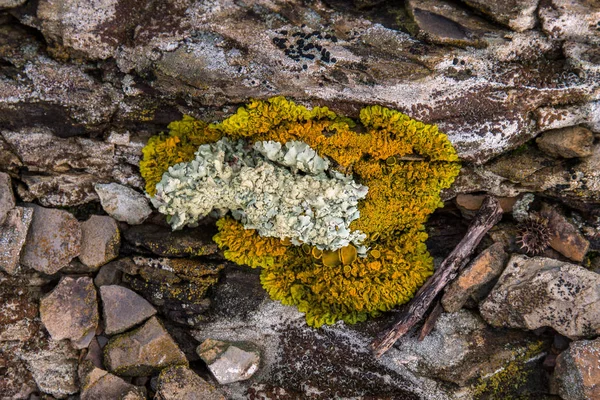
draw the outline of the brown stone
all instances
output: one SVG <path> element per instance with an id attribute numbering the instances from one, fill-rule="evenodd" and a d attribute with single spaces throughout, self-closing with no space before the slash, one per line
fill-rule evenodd
<path id="1" fill-rule="evenodd" d="M 570 158 L 581 157 L 586 157 L 592 155 L 592 148 L 594 140 L 594 135 L 589 129 L 579 126 L 565 128 L 547 131 L 537 138 L 536 142 L 539 148 L 546 153 L 554 157 Z"/>
<path id="2" fill-rule="evenodd" d="M 143 395 L 142 390 L 118 377 L 100 368 L 95 367 L 89 363 L 85 363 L 80 367 L 81 391 L 81 400 L 108 400 L 121 399 L 130 392 L 137 392 L 137 394 Z"/>
<path id="3" fill-rule="evenodd" d="M 112 218 L 108 216 L 104 216 L 92 215 L 88 220 L 81 224 L 82 233 L 81 248 L 81 252 L 79 256 L 79 260 L 88 267 L 97 268 L 116 258 L 119 254 L 120 242 L 120 232 L 116 221 Z"/>
<path id="4" fill-rule="evenodd" d="M 486 249 L 473 260 L 465 269 L 461 271 L 457 279 L 450 284 L 446 289 L 441 301 L 444 308 L 447 312 L 455 312 L 461 309 L 471 295 L 476 292 L 501 274 L 508 256 L 504 250 L 503 244 L 496 243 Z"/>
<path id="5" fill-rule="evenodd" d="M 54 290 L 41 300 L 40 307 L 40 314 L 42 322 L 54 340 L 70 339 L 76 348 L 86 348 L 94 336 L 99 320 L 96 290 L 91 278 L 87 277 L 74 278 L 66 276 L 62 278 Z"/>
<path id="6" fill-rule="evenodd" d="M 175 366 L 165 369 L 161 372 L 158 378 L 158 386 L 155 400 L 194 400 L 198 399 L 209 400 L 225 400 L 225 397 L 222 392 L 200 377 L 190 369 L 184 366 Z"/>
<path id="7" fill-rule="evenodd" d="M 12 190 L 11 180 L 9 175 L 3 172 L 0 172 L 0 225 L 3 223 L 9 211 L 15 207 L 15 199 Z"/>
<path id="8" fill-rule="evenodd" d="M 21 263 L 38 271 L 48 274 L 53 274 L 68 265 L 70 261 L 80 253 L 81 227 L 76 218 L 66 211 L 46 208 L 31 204 L 33 211 L 33 217 L 20 258 Z"/>
<path id="9" fill-rule="evenodd" d="M 16 207 L 8 212 L 3 224 L 0 225 L 0 270 L 3 270 L 9 274 L 14 275 L 17 273 L 19 266 L 19 260 L 22 248 L 25 242 L 27 235 L 33 216 L 33 208 Z"/>
<path id="10" fill-rule="evenodd" d="M 579 400 L 600 399 L 600 338 L 592 341 L 583 340 L 571 343 L 568 350 L 563 351 L 557 358 L 551 388 L 554 393 L 558 394 L 561 398 L 571 400 Z"/>
<path id="11" fill-rule="evenodd" d="M 146 320 L 156 313 L 156 309 L 146 300 L 130 289 L 116 285 L 107 285 L 99 287 L 103 305 L 103 313 L 105 325 L 105 334 L 112 335 L 123 332 Z"/>
<path id="12" fill-rule="evenodd" d="M 541 214 L 548 219 L 548 226 L 550 234 L 550 246 L 565 256 L 575 261 L 582 262 L 589 248 L 589 241 L 582 235 L 580 231 L 553 207 L 543 204 Z"/>
<path id="13" fill-rule="evenodd" d="M 484 199 L 485 199 L 486 195 L 459 194 L 456 198 L 456 204 L 461 208 L 463 208 L 469 211 L 474 211 L 479 210 Z M 519 197 L 497 197 L 497 198 L 504 213 L 508 213 L 512 212 L 513 207 L 518 198 Z"/>

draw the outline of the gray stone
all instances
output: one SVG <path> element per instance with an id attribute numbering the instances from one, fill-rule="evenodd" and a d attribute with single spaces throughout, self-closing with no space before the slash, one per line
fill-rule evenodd
<path id="1" fill-rule="evenodd" d="M 31 205 L 34 212 L 25 243 L 21 252 L 20 263 L 46 274 L 54 274 L 67 265 L 74 257 L 78 256 L 80 252 L 81 230 L 79 222 L 69 212 Z"/>
<path id="2" fill-rule="evenodd" d="M 198 399 L 209 400 L 225 400 L 225 396 L 220 391 L 200 377 L 190 369 L 184 366 L 175 366 L 164 369 L 158 377 L 157 390 L 154 400 L 194 400 Z"/>
<path id="3" fill-rule="evenodd" d="M 105 358 L 105 364 L 111 372 L 123 376 L 147 376 L 168 366 L 177 365 L 189 365 L 186 357 L 156 317 L 152 317 L 141 327 L 130 332 L 113 337 L 106 346 L 104 350 Z"/>
<path id="4" fill-rule="evenodd" d="M 81 393 L 81 400 L 108 400 L 121 399 L 131 391 L 140 395 L 144 394 L 142 390 L 118 377 L 106 371 L 88 364 L 80 367 Z"/>
<path id="5" fill-rule="evenodd" d="M 498 0 L 494 1 L 476 0 L 463 0 L 465 3 L 482 12 L 498 23 L 505 25 L 515 31 L 520 32 L 533 28 L 536 22 L 536 13 L 539 0 Z"/>
<path id="6" fill-rule="evenodd" d="M 152 212 L 147 200 L 143 195 L 128 187 L 115 183 L 108 184 L 96 184 L 95 189 L 99 196 L 102 206 L 107 213 L 118 221 L 124 221 L 131 225 L 141 224 Z"/>
<path id="7" fill-rule="evenodd" d="M 123 332 L 146 320 L 156 314 L 156 310 L 150 303 L 133 291 L 124 287 L 115 285 L 107 285 L 99 287 L 103 305 L 103 314 L 105 325 L 105 334 L 112 335 Z"/>
<path id="8" fill-rule="evenodd" d="M 226 384 L 246 380 L 252 377 L 253 374 L 258 371 L 260 363 L 260 353 L 256 346 L 252 343 L 232 343 L 211 339 L 206 339 L 197 349 L 197 353 L 207 364 L 211 372 L 220 384 Z"/>
<path id="9" fill-rule="evenodd" d="M 18 271 L 21 251 L 26 239 L 29 227 L 33 218 L 33 208 L 16 207 L 9 211 L 3 224 L 0 224 L 0 269 L 14 276 Z"/>
<path id="10" fill-rule="evenodd" d="M 9 211 L 15 207 L 15 200 L 12 188 L 10 176 L 4 172 L 0 172 L 0 225 L 2 225 Z"/>
<path id="11" fill-rule="evenodd" d="M 116 258 L 119 254 L 120 242 L 120 232 L 116 222 L 112 217 L 104 216 L 92 215 L 88 220 L 81 224 L 82 233 L 81 250 L 79 257 L 80 261 L 89 267 L 97 268 Z"/>
<path id="12" fill-rule="evenodd" d="M 501 274 L 508 257 L 504 250 L 504 245 L 501 243 L 496 243 L 479 254 L 465 269 L 460 272 L 458 277 L 447 287 L 441 301 L 444 308 L 447 312 L 455 312 L 461 309 L 471 295 L 475 293 Z"/>
<path id="13" fill-rule="evenodd" d="M 600 276 L 580 266 L 559 261 L 554 259 L 539 257 L 530 258 L 522 255 L 513 255 L 495 287 L 486 299 L 480 305 L 481 316 L 492 326 L 517 328 L 533 330 L 542 327 L 551 327 L 564 336 L 575 339 L 596 335 L 600 333 Z"/>
<path id="14" fill-rule="evenodd" d="M 536 143 L 543 152 L 555 157 L 571 158 L 580 157 L 586 157 L 592 155 L 592 147 L 594 140 L 594 134 L 589 130 L 580 126 L 571 127 L 547 131 L 536 139 Z"/>
<path id="15" fill-rule="evenodd" d="M 79 391 L 77 380 L 78 352 L 71 345 L 69 341 L 56 341 L 50 340 L 46 347 L 25 353 L 22 357 L 25 359 L 37 385 L 42 392 L 50 394 L 56 398 L 62 399 Z"/>
<path id="16" fill-rule="evenodd" d="M 26 0 L 0 0 L 0 10 L 3 9 L 7 9 L 17 7 L 22 5 L 26 3 L 28 1 Z"/>
<path id="17" fill-rule="evenodd" d="M 41 300 L 40 307 L 40 314 L 42 322 L 54 340 L 70 339 L 76 348 L 86 348 L 95 335 L 99 320 L 96 290 L 90 277 L 71 278 L 67 276 L 62 278 L 54 290 Z"/>
<path id="18" fill-rule="evenodd" d="M 541 2 L 539 16 L 543 31 L 550 37 L 554 39 L 573 41 L 579 42 L 600 43 L 600 32 L 597 28 L 597 23 L 600 19 L 600 9 L 595 1 L 551 0 L 552 1 Z"/>
<path id="19" fill-rule="evenodd" d="M 548 221 L 548 228 L 550 236 L 550 241 L 549 245 L 554 249 L 566 257 L 577 262 L 582 262 L 590 246 L 589 242 L 581 233 L 578 228 L 571 223 L 553 207 L 543 204 L 541 213 Z"/>
<path id="20" fill-rule="evenodd" d="M 551 385 L 552 391 L 560 396 L 563 400 L 581 400 L 596 399 L 600 398 L 600 338 L 592 341 L 585 340 L 573 342 L 570 344 L 568 349 L 559 354 L 556 360 L 556 365 Z"/>
<path id="21" fill-rule="evenodd" d="M 111 262 L 102 266 L 94 279 L 94 283 L 98 288 L 105 285 L 115 285 L 120 283 L 121 281 L 122 272 L 119 268 L 120 262 Z"/>

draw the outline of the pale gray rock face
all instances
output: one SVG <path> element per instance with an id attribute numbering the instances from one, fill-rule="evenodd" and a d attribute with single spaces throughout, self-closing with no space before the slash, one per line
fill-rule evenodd
<path id="1" fill-rule="evenodd" d="M 42 322 L 54 340 L 70 339 L 76 348 L 86 348 L 93 338 L 99 321 L 98 306 L 96 298 L 97 294 L 92 279 L 88 277 L 73 278 L 68 276 L 62 278 L 54 290 L 41 300 L 40 307 L 40 314 Z"/>
<path id="2" fill-rule="evenodd" d="M 33 216 L 21 254 L 20 260 L 21 264 L 47 274 L 53 274 L 68 265 L 70 261 L 80 253 L 81 231 L 80 224 L 73 215 L 65 211 L 46 208 L 35 205 L 31 205 Z"/>
<path id="3" fill-rule="evenodd" d="M 175 365 L 189 365 L 186 357 L 156 317 L 153 317 L 141 327 L 130 332 L 113 337 L 105 348 L 105 364 L 110 371 L 120 376 L 146 376 L 165 367 Z"/>
<path id="4" fill-rule="evenodd" d="M 206 339 L 197 349 L 197 353 L 207 364 L 211 372 L 217 381 L 221 384 L 226 384 L 246 380 L 250 378 L 258 371 L 260 364 L 260 353 L 257 347 L 252 343 L 230 343 L 212 339 Z"/>
<path id="5" fill-rule="evenodd" d="M 542 2 L 539 13 L 542 28 L 546 34 L 553 38 L 575 41 L 579 42 L 600 43 L 600 32 L 597 28 L 597 24 L 600 19 L 600 9 L 595 1 L 591 0 L 582 1 L 566 0 L 553 0 L 546 2 Z"/>
<path id="6" fill-rule="evenodd" d="M 26 239 L 28 230 L 32 220 L 34 211 L 32 208 L 16 207 L 8 212 L 3 224 L 0 224 L 0 269 L 14 276 L 18 272 L 20 255 L 21 251 Z"/>
<path id="7" fill-rule="evenodd" d="M 539 0 L 499 0 L 495 1 L 475 0 L 463 0 L 465 3 L 482 12 L 498 23 L 505 25 L 515 31 L 520 32 L 533 28 L 536 22 L 536 13 Z"/>
<path id="8" fill-rule="evenodd" d="M 26 0 L 0 0 L 0 10 L 5 9 L 7 9 L 17 7 L 26 3 L 28 1 Z"/>
<path id="9" fill-rule="evenodd" d="M 155 309 L 150 303 L 133 291 L 124 287 L 115 285 L 106 285 L 100 287 L 100 291 L 103 307 L 103 314 L 105 326 L 105 332 L 108 336 L 123 332 L 146 320 L 157 313 Z"/>
<path id="10" fill-rule="evenodd" d="M 152 212 L 147 200 L 143 195 L 129 187 L 114 183 L 108 184 L 99 184 L 95 185 L 95 189 L 100 199 L 103 209 L 116 220 L 126 222 L 131 225 L 141 224 Z"/>
<path id="11" fill-rule="evenodd" d="M 531 258 L 521 255 L 513 255 L 495 287 L 480 307 L 481 316 L 491 325 L 497 327 L 508 327 L 532 330 L 542 327 L 551 327 L 561 334 L 572 339 L 584 338 L 600 333 L 600 275 L 590 271 L 580 266 L 548 258 L 538 257 Z"/>
<path id="12" fill-rule="evenodd" d="M 57 341 L 50 340 L 47 347 L 26 353 L 23 355 L 38 387 L 42 392 L 50 394 L 56 398 L 62 399 L 79 391 L 77 380 L 78 353 L 67 340 Z"/>
<path id="13" fill-rule="evenodd" d="M 116 258 L 119 254 L 120 242 L 120 232 L 117 223 L 112 217 L 94 215 L 81 224 L 82 233 L 81 250 L 79 260 L 88 267 L 97 268 Z"/>
<path id="14" fill-rule="evenodd" d="M 536 143 L 541 150 L 555 157 L 571 158 L 580 157 L 586 157 L 592 155 L 592 148 L 594 140 L 594 135 L 590 130 L 583 127 L 574 127 L 552 130 L 545 132 L 536 139 Z"/>
<path id="15" fill-rule="evenodd" d="M 577 341 L 570 344 L 568 349 L 559 354 L 557 358 L 553 377 L 552 386 L 553 392 L 559 395 L 562 399 L 569 400 L 584 400 L 600 398 L 600 352 L 600 338 L 592 341 L 588 340 Z"/>
<path id="16" fill-rule="evenodd" d="M 160 374 L 158 378 L 158 382 L 157 391 L 154 400 L 194 400 L 198 399 L 209 400 L 226 400 L 221 392 L 212 385 L 200 377 L 195 372 L 184 366 L 175 366 L 164 369 Z"/>
<path id="17" fill-rule="evenodd" d="M 3 223 L 9 211 L 15 207 L 15 199 L 12 190 L 11 180 L 9 175 L 0 171 L 0 225 Z"/>

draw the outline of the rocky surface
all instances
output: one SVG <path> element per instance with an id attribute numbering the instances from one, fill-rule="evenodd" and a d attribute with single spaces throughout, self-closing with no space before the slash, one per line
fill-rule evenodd
<path id="1" fill-rule="evenodd" d="M 119 377 L 101 369 L 88 364 L 81 367 L 79 373 L 81 381 L 81 400 L 106 400 L 121 399 L 131 393 L 138 395 L 142 398 L 146 398 L 144 391 L 134 385 L 128 383 Z"/>
<path id="2" fill-rule="evenodd" d="M 130 332 L 113 337 L 104 349 L 106 367 L 112 372 L 122 376 L 145 376 L 168 366 L 177 365 L 188 365 L 187 359 L 156 317 L 153 317 L 141 327 Z"/>
<path id="3" fill-rule="evenodd" d="M 553 390 L 563 399 L 582 400 L 600 398 L 600 371 L 598 367 L 600 360 L 600 338 L 592 341 L 583 340 L 571 343 L 568 349 L 562 352 L 557 359 L 553 379 Z"/>
<path id="4" fill-rule="evenodd" d="M 156 310 L 143 298 L 131 290 L 121 286 L 115 285 L 105 285 L 100 287 L 100 293 L 102 300 L 104 325 L 105 323 L 104 333 L 108 335 L 112 335 L 123 332 L 146 320 L 156 314 Z"/>
<path id="5" fill-rule="evenodd" d="M 201 378 L 191 370 L 184 366 L 174 366 L 165 369 L 159 374 L 157 385 L 157 391 L 155 397 L 156 400 L 193 400 L 199 398 L 209 400 L 226 400 L 221 392 L 213 386 Z"/>
<path id="6" fill-rule="evenodd" d="M 207 339 L 197 348 L 197 353 L 207 365 L 212 374 L 220 384 L 226 384 L 249 379 L 257 372 L 260 364 L 260 353 L 257 347 L 252 343 L 229 343 L 217 340 Z"/>
<path id="7" fill-rule="evenodd" d="M 594 140 L 594 136 L 592 132 L 584 127 L 577 126 L 572 127 L 546 131 L 536 139 L 536 144 L 541 150 L 554 157 L 572 158 L 579 157 L 586 157 L 592 155 L 592 148 Z"/>
<path id="8" fill-rule="evenodd" d="M 33 217 L 33 208 L 16 207 L 7 212 L 4 223 L 0 225 L 0 269 L 12 275 L 18 272 L 21 251 L 26 239 L 29 227 Z"/>
<path id="9" fill-rule="evenodd" d="M 86 277 L 74 278 L 66 276 L 62 279 L 52 292 L 42 299 L 40 303 L 40 315 L 42 322 L 54 340 L 70 339 L 75 348 L 86 348 L 94 337 L 99 320 L 97 293 L 91 278 Z"/>
<path id="10" fill-rule="evenodd" d="M 600 334 L 600 309 L 598 305 L 600 298 L 600 276 L 580 266 L 559 261 L 554 259 L 539 257 L 530 258 L 522 255 L 513 255 L 508 262 L 507 266 L 493 290 L 480 306 L 481 315 L 490 325 L 533 330 L 542 327 L 551 327 L 561 334 L 573 339 L 592 336 Z"/>
<path id="11" fill-rule="evenodd" d="M 99 184 L 95 185 L 95 189 L 100 199 L 103 209 L 111 216 L 117 220 L 126 222 L 131 225 L 141 224 L 152 212 L 147 199 L 140 193 L 128 187 L 114 183 L 108 184 Z"/>
<path id="12" fill-rule="evenodd" d="M 8 213 L 11 210 L 15 207 L 15 200 L 14 195 L 12 189 L 11 180 L 9 175 L 5 173 L 0 173 L 0 225 L 3 224 Z"/>
<path id="13" fill-rule="evenodd" d="M 577 227 L 570 222 L 554 208 L 544 204 L 541 212 L 542 216 L 548 220 L 548 227 L 550 234 L 550 240 L 549 245 L 566 257 L 577 262 L 582 262 L 589 248 L 589 242 L 581 233 Z"/>
<path id="14" fill-rule="evenodd" d="M 120 240 L 120 232 L 116 221 L 110 217 L 93 215 L 87 220 L 81 224 L 82 233 L 81 246 L 81 251 L 79 255 L 79 260 L 88 267 L 97 268 L 116 258 L 119 254 Z"/>
<path id="15" fill-rule="evenodd" d="M 64 267 L 80 253 L 81 233 L 80 223 L 69 212 L 32 205 L 33 216 L 21 254 L 20 261 L 23 265 L 47 274 L 54 274 Z"/>

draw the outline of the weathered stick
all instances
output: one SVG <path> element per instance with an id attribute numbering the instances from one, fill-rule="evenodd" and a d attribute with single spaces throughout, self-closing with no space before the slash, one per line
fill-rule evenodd
<path id="1" fill-rule="evenodd" d="M 437 300 L 433 308 L 422 327 L 420 333 L 418 337 L 418 341 L 423 341 L 426 336 L 432 331 L 434 327 L 436 322 L 443 311 L 443 308 L 440 300 Z"/>
<path id="2" fill-rule="evenodd" d="M 502 210 L 496 197 L 487 196 L 477 214 L 471 223 L 465 236 L 435 272 L 431 278 L 421 287 L 412 300 L 408 310 L 402 313 L 398 321 L 389 329 L 383 332 L 371 343 L 371 347 L 376 357 L 379 357 L 392 347 L 395 342 L 412 328 L 423 316 L 433 301 L 445 286 L 449 282 L 456 276 L 458 270 L 467 262 L 469 257 L 490 228 L 494 226 L 502 217 Z"/>

